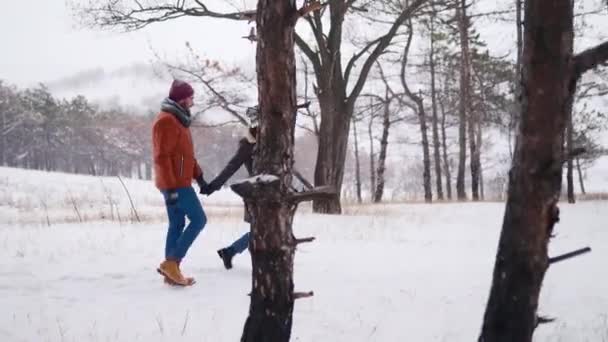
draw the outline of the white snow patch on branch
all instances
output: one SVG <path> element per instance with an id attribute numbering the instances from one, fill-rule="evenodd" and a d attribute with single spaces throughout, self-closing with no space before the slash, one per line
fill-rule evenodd
<path id="1" fill-rule="evenodd" d="M 255 176 L 237 181 L 231 185 L 246 184 L 244 183 L 257 184 L 266 184 L 274 182 L 279 180 L 279 177 L 274 175 L 268 174 L 261 174 Z"/>

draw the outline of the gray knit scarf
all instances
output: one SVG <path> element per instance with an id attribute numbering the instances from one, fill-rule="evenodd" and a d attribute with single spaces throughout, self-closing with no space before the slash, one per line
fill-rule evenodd
<path id="1" fill-rule="evenodd" d="M 161 111 L 168 112 L 172 114 L 181 122 L 183 126 L 187 128 L 191 125 L 192 119 L 189 111 L 181 106 L 176 102 L 168 98 L 167 98 L 162 101 L 161 106 Z"/>

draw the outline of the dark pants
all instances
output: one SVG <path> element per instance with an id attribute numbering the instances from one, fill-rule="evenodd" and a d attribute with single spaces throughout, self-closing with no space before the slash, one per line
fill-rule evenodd
<path id="1" fill-rule="evenodd" d="M 227 248 L 230 248 L 234 253 L 235 254 L 239 254 L 246 250 L 248 248 L 250 239 L 250 232 L 247 232 L 234 242 Z"/>

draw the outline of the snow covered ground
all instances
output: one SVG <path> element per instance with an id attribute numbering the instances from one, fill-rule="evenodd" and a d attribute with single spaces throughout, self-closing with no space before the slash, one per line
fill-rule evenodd
<path id="1" fill-rule="evenodd" d="M 154 270 L 162 258 L 165 229 L 163 206 L 158 194 L 149 182 L 126 181 L 138 209 L 146 219 L 141 223 L 110 221 L 108 204 L 98 178 L 7 169 L 0 170 L 0 341 L 238 341 L 248 309 L 251 270 L 248 253 L 237 257 L 234 270 L 225 271 L 214 251 L 239 236 L 246 228 L 241 221 L 242 210 L 233 196 L 226 192 L 205 200 L 209 223 L 192 248 L 183 266 L 184 272 L 197 278 L 198 284 L 189 288 L 175 288 L 165 285 Z M 315 290 L 315 297 L 296 301 L 292 341 L 475 341 L 478 334 L 489 287 L 503 209 L 499 203 L 471 204 L 407 204 L 349 207 L 345 216 L 318 216 L 304 208 L 294 221 L 296 236 L 316 236 L 318 241 L 301 246 L 296 256 L 295 290 Z M 575 205 L 561 204 L 562 220 L 556 228 L 557 236 L 550 245 L 551 256 L 589 245 L 594 249 L 592 253 L 552 266 L 545 277 L 539 313 L 557 318 L 557 322 L 537 328 L 535 341 L 558 342 L 608 341 L 608 277 L 605 272 L 608 255 L 608 202 L 582 202 Z M 124 190 L 111 179 L 103 179 L 106 186 L 112 188 L 123 216 L 129 217 L 129 203 L 118 194 Z M 65 197 L 66 187 L 77 198 L 87 222 L 79 222 L 71 201 Z M 57 222 L 68 216 L 70 222 L 47 224 L 45 211 L 39 202 L 46 196 L 49 215 Z M 106 220 L 99 221 L 104 206 Z M 14 209 L 18 205 L 31 209 Z"/>

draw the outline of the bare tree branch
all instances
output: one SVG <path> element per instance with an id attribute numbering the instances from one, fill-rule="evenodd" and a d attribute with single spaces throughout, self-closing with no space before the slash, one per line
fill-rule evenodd
<path id="1" fill-rule="evenodd" d="M 295 239 L 295 242 L 296 244 L 307 243 L 313 242 L 316 238 L 314 237 L 308 237 L 306 238 L 299 238 Z"/>
<path id="2" fill-rule="evenodd" d="M 302 124 L 296 124 L 297 127 L 302 129 L 306 131 L 315 135 L 318 134 L 314 129 Z"/>
<path id="3" fill-rule="evenodd" d="M 309 67 L 307 62 L 303 58 L 302 60 L 304 68 L 304 99 L 308 104 L 304 109 L 303 115 L 307 116 L 311 118 L 313 125 L 313 130 L 307 129 L 310 131 L 318 138 L 319 134 L 318 115 L 317 113 L 313 113 L 310 108 L 309 87 Z"/>
<path id="4" fill-rule="evenodd" d="M 313 13 L 313 18 L 308 17 L 306 18 L 315 39 L 318 48 L 320 52 L 321 59 L 324 63 L 328 61 L 329 55 L 325 41 L 323 30 L 323 24 L 321 18 L 321 11 L 317 11 Z M 314 62 L 313 58 L 310 60 Z M 318 54 L 314 54 L 315 56 Z"/>
<path id="5" fill-rule="evenodd" d="M 302 52 L 306 55 L 313 65 L 316 74 L 320 73 L 321 71 L 321 63 L 318 56 L 302 38 L 296 32 L 295 37 L 295 42 Z"/>
<path id="6" fill-rule="evenodd" d="M 374 63 L 389 45 L 403 23 L 410 18 L 427 0 L 414 0 L 411 4 L 404 9 L 396 20 L 386 34 L 381 37 L 379 42 L 364 64 L 361 71 L 358 79 L 353 89 L 348 97 L 348 102 L 349 106 L 353 106 L 356 99 L 362 90 L 368 75 Z"/>
<path id="7" fill-rule="evenodd" d="M 406 69 L 408 61 L 408 57 L 411 44 L 413 37 L 413 29 L 411 21 L 408 21 L 407 25 L 409 31 L 406 46 L 405 44 L 402 60 L 400 77 L 401 83 L 407 96 L 415 102 L 420 107 L 422 103 L 422 99 L 416 95 L 412 93 L 407 83 L 406 78 Z"/>
<path id="8" fill-rule="evenodd" d="M 217 62 L 206 61 L 205 63 L 200 63 L 201 59 L 193 50 L 189 44 L 186 44 L 192 60 L 187 65 L 181 64 L 173 64 L 165 61 L 161 62 L 170 70 L 179 72 L 190 77 L 207 88 L 212 96 L 212 100 L 207 103 L 203 109 L 198 112 L 195 116 L 205 111 L 215 107 L 219 107 L 231 115 L 240 123 L 244 125 L 248 125 L 248 120 L 233 107 L 239 107 L 239 103 L 243 101 L 240 95 L 232 94 L 224 90 L 218 89 L 215 84 L 218 81 L 225 83 L 230 79 L 240 78 L 239 83 L 245 77 L 238 68 L 226 71 L 221 68 Z M 160 61 L 160 56 L 156 56 Z"/>
<path id="9" fill-rule="evenodd" d="M 574 58 L 574 77 L 579 78 L 583 74 L 599 65 L 605 63 L 608 59 L 608 42 L 605 42 L 596 46 L 586 50 L 578 54 Z"/>
<path id="10" fill-rule="evenodd" d="M 353 56 L 349 61 L 345 70 L 345 74 L 344 79 L 346 84 L 349 84 L 348 83 L 352 69 L 355 65 L 356 61 L 362 56 L 370 49 L 381 41 L 382 37 L 381 37 L 370 42 L 359 52 L 353 55 Z"/>
<path id="11" fill-rule="evenodd" d="M 293 294 L 294 300 L 297 299 L 308 298 L 314 296 L 314 292 L 312 291 L 308 291 L 310 292 L 294 292 L 294 296 Z"/>
<path id="12" fill-rule="evenodd" d="M 171 65 L 167 65 L 174 70 L 178 70 L 195 78 L 209 90 L 220 103 L 220 108 L 221 108 L 236 118 L 241 124 L 246 125 L 248 124 L 248 120 L 242 115 L 231 107 L 232 103 L 226 99 L 224 95 L 214 87 L 210 81 L 204 78 L 204 76 L 196 72 L 191 70 L 184 67 L 177 66 Z"/>
<path id="13" fill-rule="evenodd" d="M 82 22 L 87 26 L 109 29 L 117 27 L 121 27 L 127 31 L 132 31 L 141 29 L 151 24 L 170 20 L 182 17 L 206 17 L 219 19 L 240 20 L 255 20 L 255 11 L 240 11 L 225 13 L 211 10 L 200 0 L 195 0 L 196 6 L 186 6 L 185 1 L 173 1 L 173 3 L 167 2 L 159 4 L 151 3 L 142 4 L 142 2 L 135 0 L 89 0 L 87 4 L 80 4 L 72 2 L 72 7 L 75 11 L 76 17 L 81 18 Z"/>
<path id="14" fill-rule="evenodd" d="M 336 189 L 332 186 L 319 186 L 307 191 L 299 192 L 291 194 L 287 199 L 292 202 L 297 203 L 305 201 L 310 201 L 321 198 L 330 198 L 336 195 Z"/>

